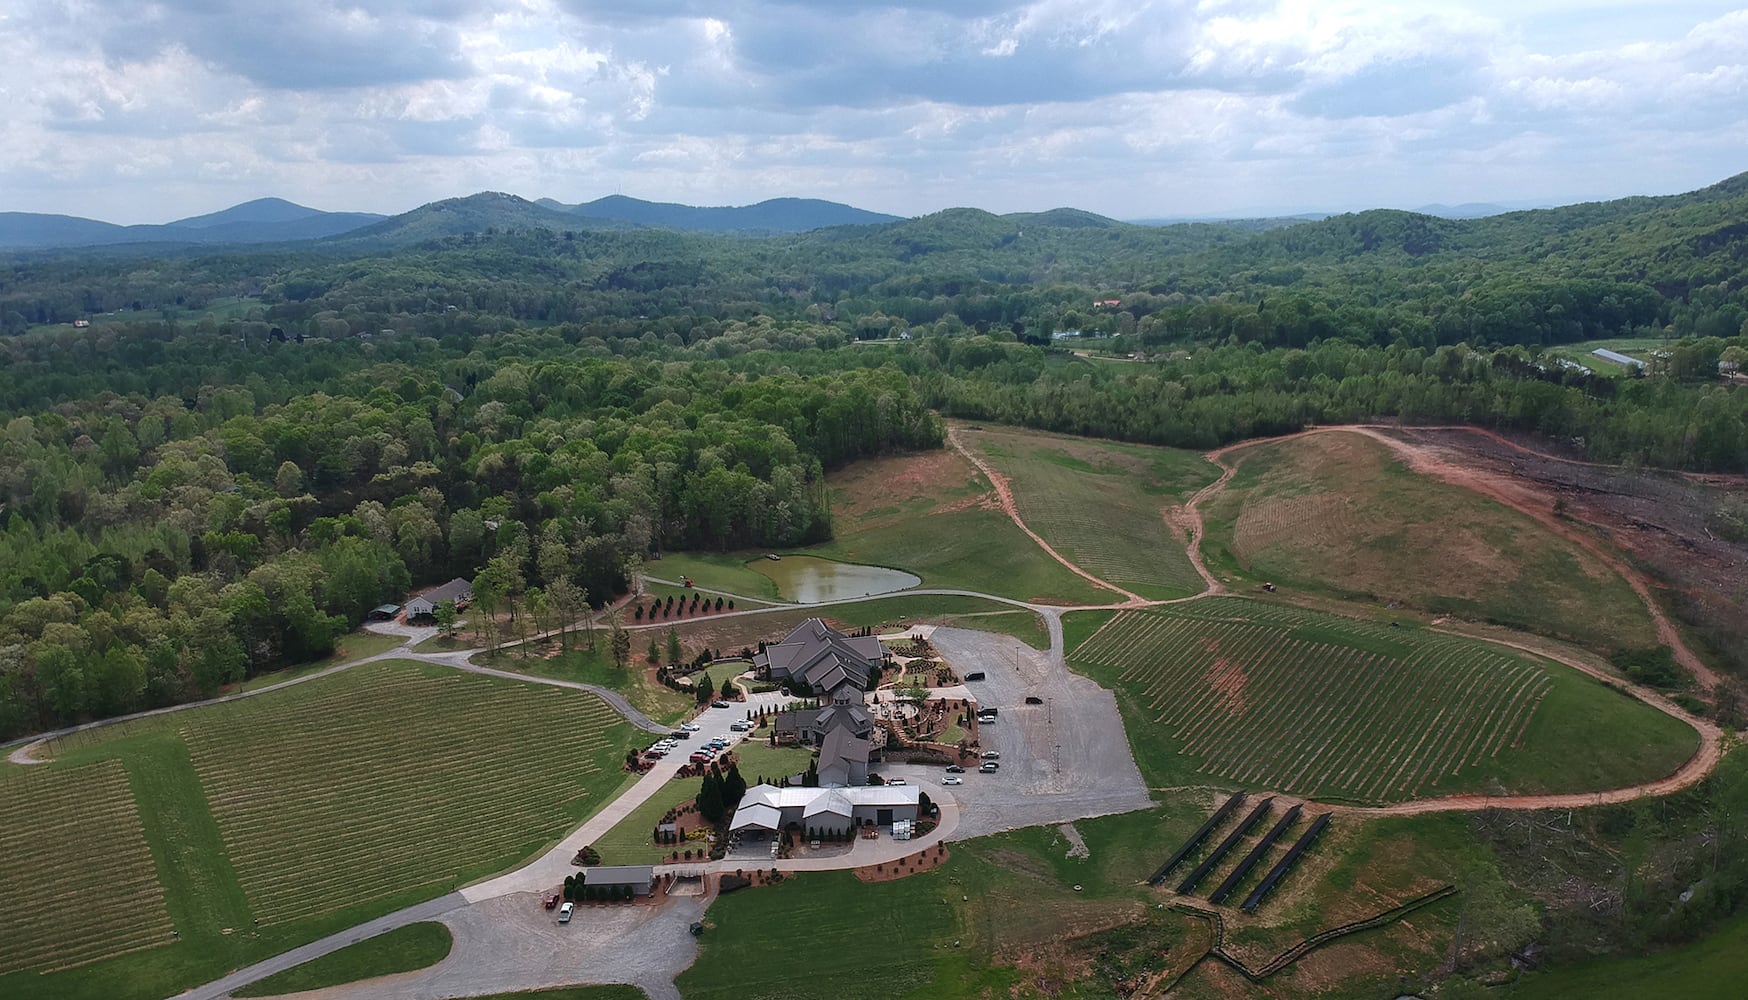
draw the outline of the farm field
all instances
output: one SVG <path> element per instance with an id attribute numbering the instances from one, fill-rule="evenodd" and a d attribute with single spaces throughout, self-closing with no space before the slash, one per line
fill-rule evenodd
<path id="1" fill-rule="evenodd" d="M 1197 490 L 1218 478 L 1218 468 L 1191 452 L 1104 442 L 1004 428 L 961 429 L 961 439 L 1008 479 L 1021 518 L 1065 558 L 1098 577 L 1146 597 L 1164 600 L 1199 593 L 1204 587 L 1185 550 L 1187 540 L 1167 518 L 1167 511 L 1181 506 Z"/>
<path id="2" fill-rule="evenodd" d="M 629 727 L 593 695 L 387 660 L 253 698 L 79 733 L 47 744 L 40 755 L 53 762 L 28 769 L 34 792 L 16 791 L 18 766 L 0 765 L 0 807 L 11 813 L 16 799 L 35 802 L 22 824 L 7 823 L 7 832 L 38 845 L 34 867 L 50 871 L 89 863 L 90 837 L 55 836 L 54 818 L 88 799 L 92 769 L 124 775 L 150 857 L 142 864 L 112 864 L 130 850 L 125 815 L 113 816 L 114 830 L 98 844 L 105 881 L 136 897 L 132 874 L 148 872 L 163 895 L 169 924 L 156 923 L 144 898 L 136 915 L 105 930 L 160 927 L 162 946 L 48 975 L 0 975 L 0 996 L 155 997 L 170 995 L 234 968 L 512 866 L 539 850 L 605 803 L 625 782 L 617 764 L 630 736 Z M 21 943 L 32 946 L 60 927 L 54 913 L 33 908 Z M 59 787 L 51 779 L 71 773 L 82 778 Z"/>
<path id="3" fill-rule="evenodd" d="M 1743 983 L 1748 977 L 1748 914 L 1739 913 L 1722 929 L 1699 942 L 1664 952 L 1642 956 L 1603 959 L 1566 967 L 1552 966 L 1524 977 L 1501 994 L 1511 1000 L 1552 1000 L 1579 996 L 1595 1000 L 1630 1000 L 1654 996 L 1680 997 L 1684 1000 L 1733 1000 L 1740 995 Z"/>
<path id="4" fill-rule="evenodd" d="M 48 972 L 161 945 L 171 939 L 172 926 L 126 774 L 120 764 L 110 759 L 75 768 L 53 769 L 0 766 L 0 887 L 0 977 L 19 971 Z M 100 877 L 102 905 L 129 916 L 124 922 L 93 919 Z"/>
<path id="5" fill-rule="evenodd" d="M 1698 747 L 1691 728 L 1572 670 L 1507 653 L 1487 644 L 1412 627 L 1396 627 L 1239 598 L 1217 598 L 1169 608 L 1123 612 L 1068 652 L 1072 664 L 1115 691 L 1142 771 L 1154 787 L 1210 784 L 1269 789 L 1331 801 L 1379 803 L 1478 791 L 1529 793 L 1600 790 L 1660 777 L 1677 769 Z"/>
<path id="6" fill-rule="evenodd" d="M 623 694 L 632 705 L 651 719 L 666 723 L 679 722 L 693 707 L 693 699 L 657 683 L 645 655 L 650 631 L 634 633 L 631 666 L 622 670 L 612 663 L 607 630 L 598 628 L 593 652 L 582 647 L 583 637 L 573 637 L 571 650 L 561 650 L 556 641 L 544 644 L 524 658 L 515 649 L 476 655 L 474 662 L 497 669 L 562 680 L 593 684 Z M 656 631 L 658 645 L 665 631 Z"/>
<path id="7" fill-rule="evenodd" d="M 1245 585 L 1266 580 L 1294 588 L 1372 603 L 1395 602 L 1431 613 L 1446 613 L 1560 637 L 1607 653 L 1656 645 L 1649 613 L 1626 582 L 1595 557 L 1522 514 L 1479 494 L 1412 472 L 1394 458 L 1386 445 L 1354 433 L 1324 433 L 1234 450 L 1225 459 L 1239 470 L 1227 487 L 1207 502 L 1204 552 L 1212 565 Z"/>

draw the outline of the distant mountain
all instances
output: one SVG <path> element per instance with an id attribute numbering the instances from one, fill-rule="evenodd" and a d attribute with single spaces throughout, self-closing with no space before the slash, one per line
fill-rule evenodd
<path id="1" fill-rule="evenodd" d="M 281 199 L 269 198 L 252 201 L 221 211 L 164 224 L 123 226 L 70 216 L 27 213 L 0 213 L 0 249 L 39 249 L 143 243 L 216 244 L 249 244 L 291 242 L 337 235 L 379 221 L 384 216 L 366 213 L 331 213 L 301 206 Z"/>
<path id="2" fill-rule="evenodd" d="M 620 195 L 613 195 L 564 209 L 580 216 L 692 231 L 795 233 L 836 226 L 881 224 L 899 221 L 900 217 L 867 211 L 847 205 L 818 199 L 779 198 L 739 207 L 699 207 L 680 204 L 651 202 Z M 547 208 L 562 207 L 559 203 L 544 199 L 539 204 Z"/>
<path id="3" fill-rule="evenodd" d="M 1551 207 L 1544 205 L 1527 205 L 1514 207 L 1491 203 L 1464 203 L 1456 205 L 1431 204 L 1414 209 L 1415 213 L 1449 219 L 1474 219 L 1503 214 L 1513 211 Z"/>
<path id="4" fill-rule="evenodd" d="M 569 212 L 555 210 L 513 195 L 496 192 L 483 193 L 430 203 L 410 211 L 340 235 L 339 240 L 376 242 L 388 245 L 406 245 L 444 237 L 484 232 L 489 229 L 508 230 L 536 229 L 563 230 L 614 227 L 612 220 L 589 219 Z"/>

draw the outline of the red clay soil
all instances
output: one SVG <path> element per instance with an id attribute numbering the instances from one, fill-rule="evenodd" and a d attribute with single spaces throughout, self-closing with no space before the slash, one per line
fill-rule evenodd
<path id="1" fill-rule="evenodd" d="M 1150 603 L 1144 598 L 1099 578 L 1068 560 L 1060 554 L 1025 523 L 1018 512 L 1008 480 L 963 444 L 958 435 L 958 428 L 950 427 L 947 433 L 947 441 L 980 471 L 990 482 L 997 495 L 1002 509 L 1012 521 L 1044 551 L 1066 568 L 1095 585 L 1122 595 L 1126 598 L 1125 606 L 1140 606 Z"/>

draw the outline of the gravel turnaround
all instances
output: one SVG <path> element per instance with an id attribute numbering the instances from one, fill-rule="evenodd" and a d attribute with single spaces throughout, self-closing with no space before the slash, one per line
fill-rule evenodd
<path id="1" fill-rule="evenodd" d="M 1000 771 L 986 775 L 970 767 L 961 786 L 939 787 L 940 767 L 889 763 L 876 770 L 925 785 L 932 799 L 951 797 L 961 811 L 954 839 L 967 839 L 1015 829 L 1151 808 L 1153 803 L 1133 757 L 1113 695 L 1093 681 L 1069 671 L 1061 657 L 1060 619 L 1046 612 L 1052 635 L 1052 650 L 1040 652 L 1013 638 L 957 628 L 935 628 L 931 641 L 959 674 L 983 671 L 987 679 L 967 683 L 980 705 L 999 709 L 998 722 L 979 727 L 983 749 L 1000 751 Z M 1027 695 L 1043 699 L 1042 705 L 1025 705 Z"/>

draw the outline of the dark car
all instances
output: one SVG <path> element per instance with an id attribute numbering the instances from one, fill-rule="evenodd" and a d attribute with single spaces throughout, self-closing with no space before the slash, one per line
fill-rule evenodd
<path id="1" fill-rule="evenodd" d="M 947 766 L 945 769 L 946 773 L 953 774 L 962 774 L 965 770 L 962 766 L 955 764 Z"/>
<path id="2" fill-rule="evenodd" d="M 1025 704 L 1030 705 L 1039 705 L 1043 704 L 1043 699 L 1037 696 L 1026 696 L 1024 700 Z"/>
<path id="3" fill-rule="evenodd" d="M 712 703 L 713 708 L 730 708 L 730 703 L 723 700 L 717 700 Z"/>
<path id="4" fill-rule="evenodd" d="M 962 679 L 967 682 L 976 681 L 981 681 L 985 680 L 985 673 L 981 671 L 966 673 Z"/>
<path id="5" fill-rule="evenodd" d="M 556 908 L 560 900 L 560 895 L 555 893 L 549 895 L 544 901 L 543 905 L 546 910 L 552 910 Z"/>

